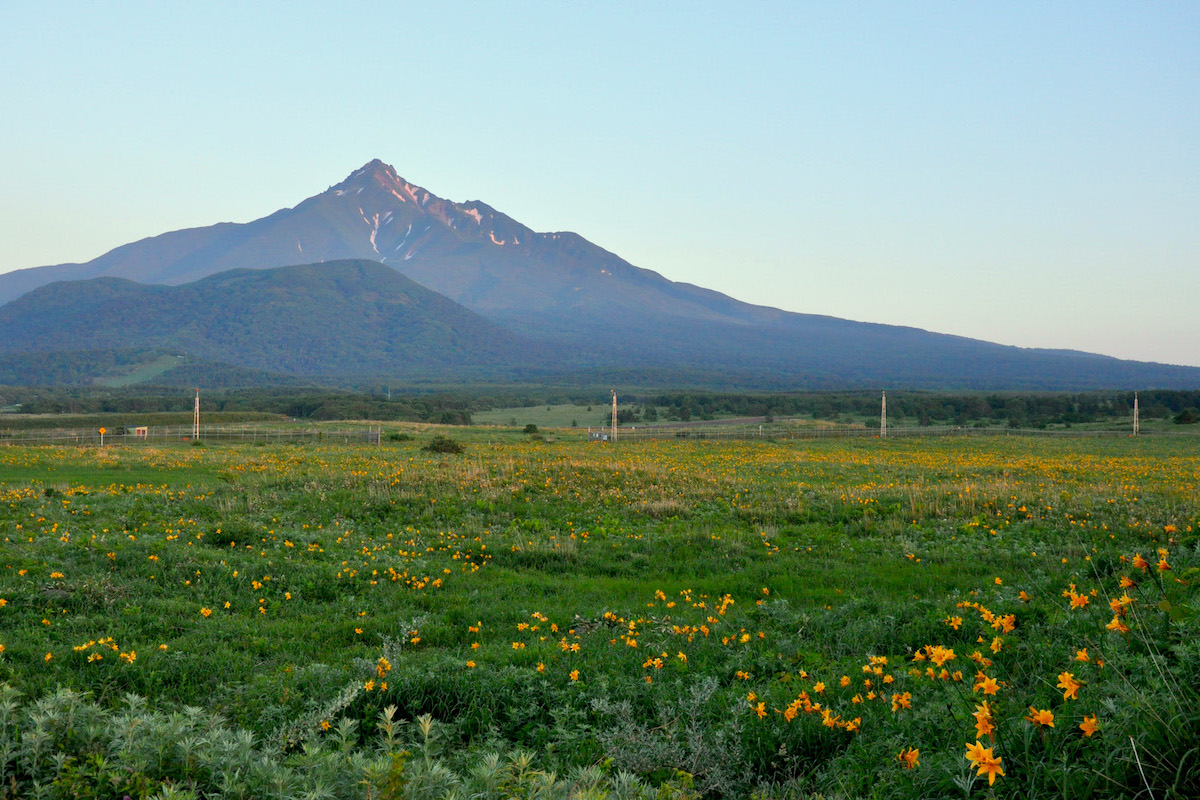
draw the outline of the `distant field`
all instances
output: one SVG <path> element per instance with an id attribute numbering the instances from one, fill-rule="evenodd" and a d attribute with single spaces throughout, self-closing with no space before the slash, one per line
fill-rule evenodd
<path id="1" fill-rule="evenodd" d="M 141 383 L 145 383 L 186 362 L 186 359 L 180 356 L 162 355 L 153 361 L 143 365 L 123 375 L 95 379 L 98 385 L 109 387 L 123 387 Z"/>
<path id="2" fill-rule="evenodd" d="M 472 422 L 481 425 L 493 425 L 523 427 L 528 424 L 535 424 L 541 427 L 570 427 L 573 423 L 579 427 L 597 426 L 602 424 L 606 414 L 611 414 L 611 408 L 599 405 L 589 407 L 579 405 L 564 404 L 560 405 L 502 408 L 472 413 Z"/>
<path id="3" fill-rule="evenodd" d="M 562 404 L 549 406 L 509 407 L 473 412 L 471 416 L 475 424 L 523 428 L 526 424 L 534 424 L 542 428 L 563 428 L 575 425 L 582 428 L 608 425 L 611 418 L 611 407 L 597 404 L 590 407 L 581 405 Z M 834 420 L 805 417 L 787 418 L 787 424 L 820 427 L 879 425 L 879 415 L 870 416 L 843 414 Z M 1132 431 L 1132 418 L 1069 425 L 1055 424 L 1046 426 L 1046 430 L 1073 430 Z M 1176 425 L 1169 419 L 1149 419 L 1142 422 L 1142 431 L 1149 434 L 1159 433 L 1172 435 L 1189 433 L 1189 426 Z M 658 420 L 622 423 L 622 426 L 671 425 L 680 421 L 667 418 L 668 408 L 657 408 Z M 893 416 L 887 420 L 890 428 L 906 428 L 919 427 L 917 418 Z M 1007 429 L 1007 424 L 1001 420 L 970 420 L 962 426 Z M 694 416 L 691 423 L 700 424 L 704 421 Z M 725 419 L 731 415 L 718 415 L 713 421 Z M 944 420 L 935 424 L 948 425 L 950 421 Z"/>
<path id="4" fill-rule="evenodd" d="M 578 427 L 596 427 L 609 425 L 611 421 L 611 407 L 600 404 L 589 406 L 565 404 L 559 405 L 502 408 L 471 413 L 474 424 L 522 427 L 528 424 L 535 424 L 541 427 L 570 427 L 574 424 Z M 640 420 L 632 423 L 626 422 L 620 425 L 664 425 L 680 422 L 667 418 L 668 408 L 657 408 L 658 419 L 653 421 Z M 713 420 L 724 419 L 731 415 L 716 415 Z M 621 410 L 627 406 L 618 406 Z M 640 412 L 643 406 L 637 406 Z M 701 421 L 696 417 L 695 422 Z"/>
<path id="5" fill-rule="evenodd" d="M 147 797 L 168 778 L 201 794 L 349 797 L 536 796 L 579 794 L 588 785 L 613 797 L 922 797 L 939 796 L 1196 797 L 1200 789 L 1194 746 L 1200 735 L 1200 641 L 1195 582 L 1200 578 L 1200 437 L 1045 439 L 1014 437 L 778 442 L 654 441 L 602 446 L 568 435 L 546 443 L 512 432 L 405 425 L 380 447 L 315 444 L 99 448 L 0 447 L 0 680 L 22 693 L 4 718 L 65 733 L 12 738 L 15 723 L 0 728 L 1 796 L 31 794 L 34 779 L 80 797 L 91 785 Z M 436 433 L 467 443 L 461 456 L 423 451 Z M 560 406 L 518 424 L 562 418 L 578 407 Z M 92 693 L 87 702 L 56 692 L 59 686 Z"/>

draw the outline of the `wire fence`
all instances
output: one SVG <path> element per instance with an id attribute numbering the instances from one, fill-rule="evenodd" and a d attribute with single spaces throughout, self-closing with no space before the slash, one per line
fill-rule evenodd
<path id="1" fill-rule="evenodd" d="M 322 442 L 377 445 L 382 442 L 383 426 L 341 428 L 319 427 L 289 427 L 243 424 L 239 425 L 201 425 L 198 437 L 193 426 L 115 426 L 101 435 L 99 428 L 77 429 L 0 429 L 0 445 L 78 445 L 133 446 L 155 444 L 202 442 L 242 442 L 253 443 Z M 639 426 L 616 428 L 617 442 L 674 439 L 709 440 L 792 440 L 880 438 L 879 428 L 790 425 L 777 422 L 757 425 L 735 424 Z M 1045 437 L 1128 437 L 1132 431 L 1112 430 L 1087 430 L 941 426 L 889 427 L 885 438 L 1009 436 Z M 614 436 L 610 427 L 587 427 L 587 438 L 594 442 L 610 442 Z"/>
<path id="2" fill-rule="evenodd" d="M 616 441 L 663 439 L 766 440 L 800 440 L 850 438 L 901 438 L 967 436 L 1105 437 L 1128 437 L 1132 431 L 1104 430 L 1084 430 L 943 426 L 909 427 L 889 427 L 883 437 L 879 428 L 798 426 L 764 424 L 757 426 L 712 425 L 708 426 L 641 426 L 616 429 Z M 587 432 L 589 441 L 610 442 L 613 438 L 612 428 L 588 427 Z"/>
<path id="3" fill-rule="evenodd" d="M 265 443 L 318 441 L 345 443 L 381 444 L 382 427 L 378 426 L 338 429 L 333 428 L 301 427 L 290 428 L 246 425 L 200 425 L 198 437 L 193 426 L 164 426 L 121 426 L 101 433 L 98 428 L 84 429 L 56 429 L 0 430 L 0 445 L 80 445 L 131 446 L 199 441 Z"/>

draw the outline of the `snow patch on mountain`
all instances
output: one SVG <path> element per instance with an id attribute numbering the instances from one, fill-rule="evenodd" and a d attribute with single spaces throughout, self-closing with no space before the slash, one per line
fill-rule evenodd
<path id="1" fill-rule="evenodd" d="M 361 207 L 358 210 L 365 223 L 372 227 L 369 236 L 370 243 L 374 251 L 379 255 L 380 252 L 376 243 L 376 239 L 380 228 L 380 213 L 373 214 L 369 219 Z"/>
<path id="2" fill-rule="evenodd" d="M 395 246 L 394 250 L 399 251 L 406 243 L 412 231 L 412 225 L 410 222 L 404 236 L 401 241 Z"/>

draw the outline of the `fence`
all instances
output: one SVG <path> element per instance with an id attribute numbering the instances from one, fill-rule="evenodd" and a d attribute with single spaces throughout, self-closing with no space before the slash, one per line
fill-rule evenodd
<path id="1" fill-rule="evenodd" d="M 313 441 L 380 444 L 383 429 L 377 426 L 343 429 L 309 427 L 291 428 L 244 425 L 202 425 L 197 438 L 193 426 L 182 426 L 125 426 L 108 431 L 102 435 L 98 429 L 64 429 L 0 430 L 0 444 L 15 445 L 37 444 L 60 445 L 110 445 L 117 446 L 175 442 L 189 442 L 193 439 L 210 442 L 260 442 L 267 443 Z"/>
<path id="2" fill-rule="evenodd" d="M 730 440 L 804 440 L 834 438 L 879 438 L 879 429 L 852 427 L 822 427 L 779 424 L 749 425 L 692 425 L 644 426 L 617 429 L 617 441 L 665 439 Z M 190 442 L 193 438 L 193 426 L 118 427 L 101 435 L 98 429 L 60 429 L 0 430 L 0 445 L 94 445 L 133 446 L 152 443 Z M 254 442 L 271 443 L 316 441 L 381 444 L 382 427 L 350 428 L 296 427 L 292 428 L 250 425 L 201 425 L 198 440 L 210 442 Z M 1129 436 L 1131 432 L 1112 430 L 1056 430 L 938 426 L 934 427 L 888 427 L 887 438 L 935 437 L 944 436 L 997 436 L 1120 437 Z M 588 440 L 608 442 L 613 431 L 607 427 L 588 427 Z"/>
<path id="3" fill-rule="evenodd" d="M 881 432 L 876 428 L 795 426 L 773 424 L 756 426 L 710 425 L 706 426 L 656 426 L 617 428 L 616 441 L 660 439 L 768 440 L 800 440 L 834 438 L 878 438 Z M 1042 436 L 1068 437 L 1121 437 L 1131 435 L 1131 431 L 1093 430 L 982 428 L 951 426 L 924 427 L 889 427 L 885 438 L 901 438 L 955 436 Z M 588 427 L 588 440 L 606 442 L 612 440 L 612 429 L 607 427 Z"/>

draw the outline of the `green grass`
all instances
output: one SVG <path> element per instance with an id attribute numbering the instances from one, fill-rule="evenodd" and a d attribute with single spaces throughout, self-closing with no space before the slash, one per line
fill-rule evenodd
<path id="1" fill-rule="evenodd" d="M 95 383 L 102 386 L 118 388 L 148 382 L 181 365 L 187 360 L 183 356 L 161 355 L 154 360 L 139 366 L 125 374 L 96 379 Z"/>
<path id="2" fill-rule="evenodd" d="M 374 720 L 389 705 L 401 721 L 430 714 L 440 726 L 438 756 L 455 775 L 469 775 L 487 750 L 528 749 L 547 771 L 602 766 L 611 780 L 623 769 L 656 786 L 688 771 L 705 796 L 919 797 L 985 793 L 961 753 L 975 737 L 976 671 L 997 678 L 995 751 L 1007 772 L 991 789 L 1000 796 L 1120 797 L 1144 791 L 1128 740 L 1134 736 L 1155 797 L 1191 797 L 1197 782 L 1189 736 L 1200 735 L 1195 581 L 1200 520 L 1200 441 L 1195 438 L 846 440 L 791 442 L 662 441 L 601 446 L 567 435 L 551 443 L 493 429 L 438 429 L 407 425 L 408 439 L 376 446 L 302 445 L 107 448 L 0 447 L 0 678 L 29 698 L 50 697 L 61 686 L 91 693 L 99 709 L 112 709 L 131 691 L 161 710 L 195 705 L 249 731 L 281 760 L 301 746 L 334 747 L 340 719 L 360 726 L 347 747 L 382 753 Z M 952 649 L 961 680 L 929 678 L 915 655 L 935 645 Z M 1108 631 L 1110 598 L 1132 596 L 1126 635 Z M 435 432 L 466 443 L 461 456 L 423 452 Z M 1054 681 L 1069 670 L 1084 683 L 1077 700 L 1065 700 Z M 1042 729 L 1025 719 L 1030 706 L 1053 709 L 1056 728 Z M 905 747 L 920 748 L 920 768 L 904 771 L 895 756 Z M 1084 739 L 1077 724 L 1095 713 L 1102 733 Z M 1078 610 L 1062 595 L 1072 586 L 1092 597 Z M 784 718 L 803 696 L 837 718 L 810 709 Z M 1016 629 L 1003 633 L 986 618 L 1012 614 Z M 892 711 L 892 694 L 906 692 L 913 708 Z M 1135 553 L 1151 560 L 1145 573 L 1130 562 Z M 1163 547 L 1171 571 L 1153 568 Z M 405 747 L 422 745 L 409 725 Z M 871 657 L 888 657 L 873 676 Z"/>
<path id="3" fill-rule="evenodd" d="M 579 427 L 595 426 L 600 424 L 608 409 L 600 405 L 591 406 L 591 412 L 585 405 L 557 404 L 559 405 L 502 408 L 473 412 L 472 419 L 476 424 L 506 426 L 522 428 L 528 424 L 534 424 L 540 427 L 554 428 L 571 427 L 573 422 Z"/>

